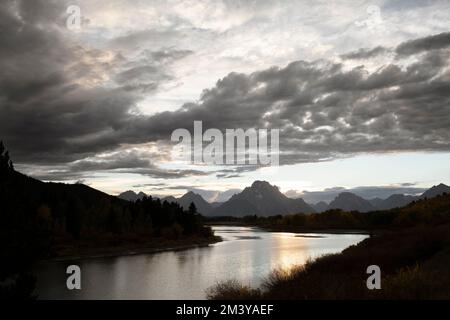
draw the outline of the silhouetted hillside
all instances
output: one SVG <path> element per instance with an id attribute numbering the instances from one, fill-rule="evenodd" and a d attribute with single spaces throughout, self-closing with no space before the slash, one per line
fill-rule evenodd
<path id="1" fill-rule="evenodd" d="M 202 220 L 195 207 L 191 206 L 186 211 L 178 203 L 170 203 L 149 197 L 134 202 L 126 201 L 81 184 L 45 183 L 15 171 L 7 153 L 1 150 L 0 157 L 0 262 L 0 282 L 26 271 L 34 260 L 64 253 L 74 254 L 83 253 L 83 248 L 92 249 L 98 248 L 108 249 L 118 246 L 129 245 L 134 246 L 155 245 L 155 239 L 164 240 L 182 240 L 195 237 L 195 241 L 203 240 L 210 241 L 214 238 L 211 229 L 203 226 Z M 0 286 L 0 297 L 4 294 Z"/>
<path id="2" fill-rule="evenodd" d="M 161 201 L 173 202 L 177 202 L 177 198 L 176 198 L 172 196 L 169 196 L 162 198 Z"/>
<path id="3" fill-rule="evenodd" d="M 123 192 L 117 196 L 118 198 L 129 201 L 133 201 L 133 202 L 139 199 L 142 199 L 147 196 L 146 194 L 142 192 L 136 193 L 133 191 L 130 190 L 128 191 Z"/>
<path id="4" fill-rule="evenodd" d="M 421 198 L 431 198 L 436 196 L 441 195 L 445 193 L 450 194 L 450 187 L 442 183 L 440 185 L 434 186 L 428 190 L 423 193 L 420 197 Z"/>
<path id="5" fill-rule="evenodd" d="M 321 201 L 311 206 L 315 209 L 315 211 L 318 213 L 324 212 L 324 211 L 328 210 L 328 204 L 325 202 L 323 201 Z"/>
<path id="6" fill-rule="evenodd" d="M 202 196 L 191 191 L 189 192 L 188 192 L 178 199 L 175 201 L 179 204 L 186 210 L 188 209 L 190 204 L 194 203 L 196 207 L 198 212 L 204 215 L 209 215 L 212 209 L 213 209 L 211 205 L 206 201 L 204 200 Z"/>

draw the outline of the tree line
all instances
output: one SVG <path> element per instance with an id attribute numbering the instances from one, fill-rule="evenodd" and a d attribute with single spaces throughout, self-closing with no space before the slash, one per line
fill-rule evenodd
<path id="1" fill-rule="evenodd" d="M 277 215 L 266 217 L 262 217 L 255 215 L 250 215 L 242 217 L 215 217 L 206 219 L 208 222 L 217 223 L 223 222 L 256 226 L 277 230 L 290 230 L 294 231 L 299 230 L 342 229 L 357 229 L 361 230 L 405 228 L 419 226 L 424 226 L 445 224 L 450 222 L 450 195 L 445 193 L 436 197 L 429 199 L 426 198 L 414 201 L 404 207 L 387 210 L 380 210 L 364 213 L 356 211 L 345 211 L 338 209 L 332 209 L 322 213 L 305 214 L 301 213 L 288 215 Z"/>

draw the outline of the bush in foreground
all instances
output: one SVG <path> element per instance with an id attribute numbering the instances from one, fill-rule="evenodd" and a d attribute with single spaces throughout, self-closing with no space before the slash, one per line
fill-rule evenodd
<path id="1" fill-rule="evenodd" d="M 243 299 L 250 300 L 261 299 L 261 291 L 258 289 L 254 289 L 248 286 L 241 285 L 237 280 L 229 280 L 224 282 L 219 283 L 207 290 L 207 298 L 211 300 L 238 300 Z"/>

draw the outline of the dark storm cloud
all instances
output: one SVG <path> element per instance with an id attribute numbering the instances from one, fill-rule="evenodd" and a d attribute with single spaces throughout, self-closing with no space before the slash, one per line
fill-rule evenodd
<path id="1" fill-rule="evenodd" d="M 102 151 L 114 149 L 127 140 L 133 143 L 149 140 L 145 137 L 124 137 L 122 133 L 137 120 L 135 104 L 142 98 L 141 93 L 156 90 L 161 83 L 171 78 L 168 68 L 168 64 L 189 55 L 190 51 L 173 48 L 152 52 L 144 52 L 134 61 L 128 61 L 119 53 L 87 48 L 76 42 L 76 37 L 65 28 L 64 16 L 68 4 L 63 1 L 5 1 L 0 4 L 0 25 L 1 29 L 0 44 L 0 138 L 5 140 L 14 157 L 14 161 L 21 163 L 61 164 L 68 163 L 94 155 Z M 100 86 L 96 83 L 109 78 L 117 80 L 107 87 Z"/>
<path id="2" fill-rule="evenodd" d="M 392 50 L 397 54 L 399 58 L 406 56 L 417 54 L 423 52 L 442 49 L 449 48 L 450 46 L 450 33 L 447 32 L 422 38 L 407 41 L 399 45 L 394 49 L 390 49 L 382 46 L 378 46 L 374 48 L 365 48 L 361 49 L 341 55 L 341 58 L 351 60 L 368 59 L 372 58 L 391 52 Z"/>
<path id="3" fill-rule="evenodd" d="M 215 87 L 204 91 L 198 104 L 186 104 L 178 111 L 158 114 L 145 120 L 149 136 L 161 137 L 170 134 L 169 128 L 188 127 L 195 120 L 203 120 L 204 127 L 224 128 L 281 128 L 281 163 L 291 163 L 319 161 L 362 152 L 377 152 L 409 150 L 449 150 L 450 98 L 449 93 L 445 88 L 449 83 L 448 52 L 433 50 L 405 68 L 393 64 L 384 66 L 371 73 L 361 66 L 346 71 L 341 64 L 322 62 L 294 62 L 283 68 L 273 68 L 248 75 L 233 73 L 217 82 Z"/>
<path id="4" fill-rule="evenodd" d="M 400 55 L 410 55 L 425 51 L 433 50 L 438 49 L 442 49 L 450 47 L 450 33 L 441 33 L 439 34 L 419 39 L 411 40 L 403 43 L 396 48 L 396 53 Z"/>
<path id="5" fill-rule="evenodd" d="M 0 56 L 0 99 L 1 103 L 0 136 L 5 139 L 18 162 L 63 162 L 75 160 L 104 148 L 107 143 L 110 147 L 115 139 L 110 134 L 107 138 L 105 134 L 120 126 L 120 122 L 127 119 L 128 110 L 136 100 L 135 96 L 125 93 L 120 89 L 106 89 L 91 87 L 82 87 L 79 82 L 91 80 L 96 80 L 96 66 L 110 68 L 109 63 L 96 64 L 89 61 L 95 61 L 99 53 L 82 49 L 65 38 L 61 30 L 61 13 L 65 13 L 64 1 L 58 1 L 52 4 L 47 1 L 3 1 L 0 8 L 2 18 L 2 28 Z M 94 143 L 97 138 L 103 142 Z M 83 146 L 78 142 L 83 139 Z"/>
<path id="6" fill-rule="evenodd" d="M 411 150 L 434 151 L 448 151 L 450 147 L 450 102 L 448 56 L 449 34 L 442 34 L 402 43 L 395 49 L 399 57 L 419 53 L 416 60 L 406 66 L 398 64 L 399 60 L 370 72 L 362 65 L 349 70 L 342 64 L 324 61 L 295 61 L 282 68 L 274 67 L 249 74 L 231 73 L 218 81 L 214 87 L 204 90 L 197 102 L 185 104 L 175 111 L 158 113 L 150 116 L 140 114 L 136 106 L 144 97 L 143 93 L 154 92 L 171 79 L 170 64 L 190 55 L 191 51 L 178 48 L 168 42 L 167 49 L 156 51 L 140 51 L 136 59 L 128 60 L 116 48 L 136 48 L 141 41 L 164 41 L 165 33 L 179 33 L 171 29 L 156 34 L 149 31 L 128 35 L 111 41 L 111 51 L 90 49 L 82 46 L 64 28 L 65 3 L 61 1 L 3 1 L 0 5 L 0 138 L 5 140 L 16 163 L 28 164 L 66 166 L 58 175 L 86 174 L 90 171 L 101 170 L 142 174 L 154 177 L 171 178 L 208 174 L 199 170 L 166 170 L 144 165 L 149 158 L 102 162 L 94 157 L 100 153 L 114 151 L 123 146 L 169 140 L 173 130 L 180 128 L 192 129 L 194 120 L 202 120 L 204 128 L 217 128 L 223 131 L 228 128 L 269 128 L 280 129 L 281 164 L 323 161 L 360 153 Z M 354 52 L 350 57 L 368 58 L 382 53 L 383 47 Z M 237 176 L 242 172 L 237 169 L 233 172 L 219 172 L 219 177 Z"/>

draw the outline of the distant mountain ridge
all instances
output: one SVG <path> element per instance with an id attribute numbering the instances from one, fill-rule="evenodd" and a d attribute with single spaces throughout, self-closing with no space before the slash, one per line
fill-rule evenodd
<path id="1" fill-rule="evenodd" d="M 332 209 L 339 209 L 347 211 L 352 211 L 367 212 L 377 210 L 386 210 L 399 207 L 403 207 L 416 200 L 427 198 L 431 198 L 444 193 L 450 194 L 450 187 L 442 183 L 425 191 L 422 195 L 418 196 L 399 194 L 394 194 L 385 199 L 376 198 L 372 199 L 365 199 L 351 192 L 343 192 L 337 195 L 335 199 L 328 204 L 323 201 L 313 204 L 308 204 L 301 198 L 290 198 L 280 192 L 278 188 L 265 181 L 255 181 L 251 186 L 246 188 L 241 192 L 234 195 L 227 201 L 220 203 L 209 203 L 202 196 L 191 191 L 179 198 L 171 196 L 160 199 L 170 202 L 175 202 L 181 205 L 186 211 L 191 202 L 196 205 L 198 212 L 206 216 L 235 216 L 256 215 L 260 216 L 281 215 L 296 213 L 304 213 L 323 212 Z M 135 201 L 147 195 L 142 192 L 136 193 L 132 191 L 127 191 L 120 194 L 119 198 L 130 201 Z"/>
<path id="2" fill-rule="evenodd" d="M 378 198 L 370 200 L 369 201 L 376 209 L 381 210 L 386 210 L 398 207 L 402 207 L 405 206 L 413 201 L 418 199 L 418 197 L 409 195 L 399 194 L 394 194 L 385 199 L 380 199 Z"/>
<path id="3" fill-rule="evenodd" d="M 348 192 L 342 192 L 329 204 L 328 209 L 341 209 L 345 211 L 352 211 L 367 212 L 372 211 L 377 209 L 368 201 L 352 193 Z"/>
<path id="4" fill-rule="evenodd" d="M 314 206 L 317 212 L 322 212 L 331 209 L 340 209 L 348 211 L 355 211 L 366 212 L 374 210 L 385 210 L 402 207 L 407 205 L 414 201 L 425 198 L 432 198 L 445 193 L 450 194 L 450 187 L 442 183 L 432 187 L 424 192 L 419 196 L 399 194 L 394 194 L 385 199 L 376 198 L 372 199 L 365 199 L 349 192 L 345 192 L 340 194 L 330 203 L 325 210 L 322 202 L 320 205 L 320 211 L 318 207 L 319 203 L 315 204 Z"/>

